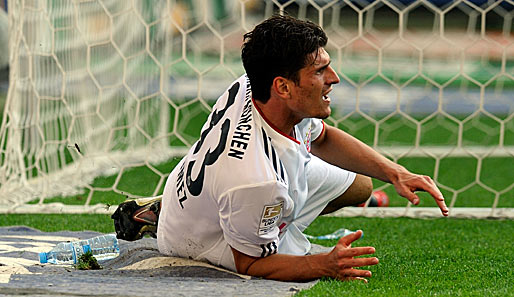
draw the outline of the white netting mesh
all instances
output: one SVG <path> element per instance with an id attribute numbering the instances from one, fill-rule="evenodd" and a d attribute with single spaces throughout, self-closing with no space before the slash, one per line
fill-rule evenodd
<path id="1" fill-rule="evenodd" d="M 9 4 L 10 36 L 10 85 L 1 128 L 0 157 L 0 209 L 5 212 L 100 212 L 104 204 L 116 204 L 128 197 L 161 195 L 166 178 L 178 159 L 196 139 L 213 102 L 234 79 L 244 72 L 239 58 L 242 35 L 273 13 L 285 13 L 321 24 L 329 36 L 328 51 L 341 78 L 333 93 L 333 114 L 327 122 L 348 131 L 387 156 L 414 171 L 433 176 L 455 213 L 472 216 L 514 217 L 514 180 L 511 172 L 514 165 L 514 1 L 484 1 L 306 0 L 288 1 L 198 0 L 168 1 L 74 0 L 49 1 L 10 0 Z M 390 184 L 375 183 L 376 188 L 388 192 L 393 208 L 358 208 L 346 210 L 347 215 L 359 214 L 431 216 L 434 204 L 428 198 L 417 212 L 395 194 Z"/>

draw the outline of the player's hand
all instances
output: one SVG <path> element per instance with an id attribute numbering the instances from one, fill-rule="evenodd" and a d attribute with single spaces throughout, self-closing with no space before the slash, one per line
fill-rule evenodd
<path id="1" fill-rule="evenodd" d="M 415 191 L 424 191 L 429 193 L 434 199 L 441 211 L 444 216 L 448 216 L 449 211 L 445 203 L 444 197 L 438 188 L 433 180 L 429 176 L 414 174 L 410 172 L 405 169 L 405 170 L 398 175 L 398 179 L 392 182 L 398 194 L 406 198 L 415 205 L 419 205 L 420 199 L 415 193 Z"/>
<path id="2" fill-rule="evenodd" d="M 362 231 L 360 230 L 340 239 L 332 251 L 328 255 L 330 265 L 331 275 L 334 278 L 341 280 L 360 280 L 367 283 L 366 277 L 371 277 L 371 271 L 367 270 L 355 269 L 355 267 L 360 267 L 374 265 L 378 264 L 378 258 L 374 257 L 354 258 L 356 257 L 375 253 L 375 248 L 371 247 L 351 247 L 351 243 L 358 239 L 362 236 Z"/>

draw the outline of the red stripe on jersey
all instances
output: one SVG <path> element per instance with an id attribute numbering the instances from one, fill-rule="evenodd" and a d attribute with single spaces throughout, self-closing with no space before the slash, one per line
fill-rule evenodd
<path id="1" fill-rule="evenodd" d="M 293 141 L 298 144 L 300 144 L 300 142 L 294 138 L 286 134 L 280 130 L 274 125 L 270 122 L 262 112 L 255 102 L 255 101 L 252 97 L 252 101 L 254 106 L 261 116 L 270 127 L 277 132 L 287 138 Z"/>

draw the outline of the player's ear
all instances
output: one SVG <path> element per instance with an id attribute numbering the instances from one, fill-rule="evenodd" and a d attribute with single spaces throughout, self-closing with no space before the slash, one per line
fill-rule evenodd
<path id="1" fill-rule="evenodd" d="M 278 97 L 286 99 L 290 98 L 290 94 L 291 90 L 290 85 L 290 81 L 284 77 L 278 76 L 274 78 L 272 85 L 272 92 L 274 92 Z"/>

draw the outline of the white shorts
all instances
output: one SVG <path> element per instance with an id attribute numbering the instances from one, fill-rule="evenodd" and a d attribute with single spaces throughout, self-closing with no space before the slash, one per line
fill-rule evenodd
<path id="1" fill-rule="evenodd" d="M 308 184 L 308 198 L 302 209 L 295 211 L 296 215 L 288 226 L 281 238 L 279 242 L 278 252 L 283 254 L 304 255 L 310 251 L 311 245 L 303 232 L 320 214 L 327 205 L 330 202 L 341 195 L 351 186 L 355 179 L 356 174 L 329 164 L 313 155 L 306 168 Z"/>

